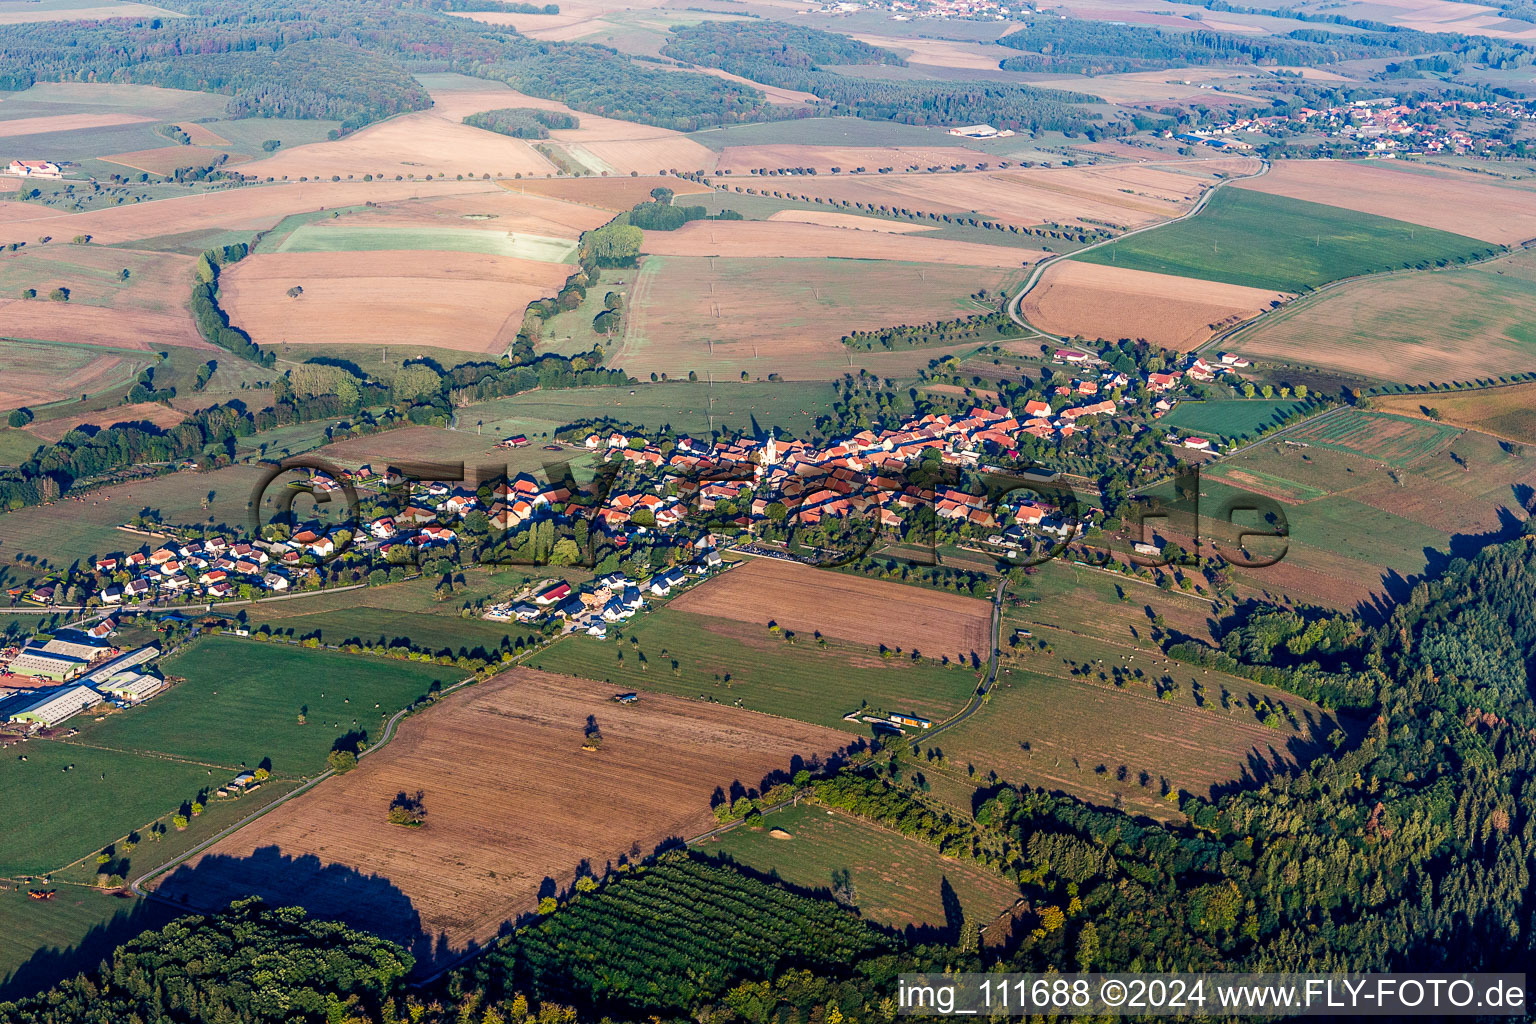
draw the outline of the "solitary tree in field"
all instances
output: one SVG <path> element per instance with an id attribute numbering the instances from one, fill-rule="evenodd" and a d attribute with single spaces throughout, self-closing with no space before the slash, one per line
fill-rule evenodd
<path id="1" fill-rule="evenodd" d="M 414 795 L 401 791 L 391 801 L 387 814 L 387 819 L 390 823 L 407 827 L 419 828 L 425 826 L 427 813 L 424 803 L 424 794 L 422 790 L 417 790 Z"/>

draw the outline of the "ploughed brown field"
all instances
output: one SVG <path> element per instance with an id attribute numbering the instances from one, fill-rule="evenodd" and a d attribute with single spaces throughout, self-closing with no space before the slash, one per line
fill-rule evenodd
<path id="1" fill-rule="evenodd" d="M 445 699 L 442 704 L 403 721 L 396 737 L 353 770 L 266 814 L 169 876 L 159 890 L 174 901 L 212 909 L 248 893 L 286 904 L 301 903 L 317 916 L 339 918 L 411 947 L 422 969 L 493 938 L 503 925 L 533 911 L 546 884 L 565 891 L 584 862 L 598 875 L 625 859 L 648 855 L 665 840 L 693 837 L 712 828 L 711 795 L 738 785 L 759 791 L 766 781 L 842 750 L 849 737 L 835 731 L 726 707 L 647 693 L 634 705 L 617 705 L 610 685 L 515 668 Z M 428 824 L 420 829 L 392 825 L 385 819 L 393 797 L 422 790 Z M 603 734 L 599 750 L 582 750 L 591 721 Z"/>
<path id="2" fill-rule="evenodd" d="M 814 632 L 875 647 L 880 645 L 933 658 L 970 659 L 972 653 L 983 658 L 990 656 L 990 606 L 986 601 L 907 585 L 855 576 L 776 559 L 750 558 L 742 564 L 683 594 L 670 604 L 678 610 L 780 627 L 809 637 Z"/>
<path id="3" fill-rule="evenodd" d="M 528 303 L 557 292 L 572 272 L 571 266 L 474 253 L 423 251 L 369 251 L 259 254 L 230 267 L 220 278 L 220 301 L 233 322 L 242 326 L 257 344 L 380 344 L 404 342 L 459 351 L 500 353 L 514 340 Z M 295 286 L 303 287 L 303 294 L 293 299 L 286 293 Z"/>
<path id="4" fill-rule="evenodd" d="M 1513 244 L 1536 237 L 1536 191 L 1490 184 L 1467 173 L 1437 169 L 1433 174 L 1393 169 L 1379 162 L 1359 163 L 1344 161 L 1284 160 L 1276 162 L 1267 174 L 1243 183 L 1240 187 L 1391 218 L 1493 242 Z"/>
<path id="5" fill-rule="evenodd" d="M 1136 338 L 1183 351 L 1204 342 L 1217 330 L 1229 328 L 1260 313 L 1273 302 L 1287 297 L 1285 293 L 1116 267 L 1065 260 L 1051 266 L 1021 304 L 1025 318 L 1043 330 L 1059 335 L 1116 341 L 1122 338 Z"/>
<path id="6" fill-rule="evenodd" d="M 647 231 L 641 248 L 645 254 L 694 256 L 880 259 L 922 263 L 1013 268 L 1032 262 L 1042 254 L 1033 250 L 917 236 L 900 237 L 886 232 L 851 233 L 840 227 L 779 221 L 693 221 L 673 231 Z"/>
<path id="7" fill-rule="evenodd" d="M 184 313 L 158 313 L 150 311 L 59 303 L 35 300 L 0 300 L 0 336 L 24 340 L 60 341 L 72 344 L 101 345 L 147 351 L 169 345 L 203 350 L 213 353 L 224 351 L 202 340 L 189 315 Z"/>

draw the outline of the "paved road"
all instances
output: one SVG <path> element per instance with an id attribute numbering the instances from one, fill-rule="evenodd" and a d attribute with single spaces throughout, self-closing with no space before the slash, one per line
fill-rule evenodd
<path id="1" fill-rule="evenodd" d="M 979 684 L 971 699 L 962 710 L 947 720 L 922 733 L 922 738 L 931 738 L 965 721 L 979 711 L 996 680 L 999 668 L 1001 635 L 1001 610 L 1008 580 L 1004 576 L 999 581 L 993 597 L 990 628 L 992 647 L 986 675 Z"/>
<path id="2" fill-rule="evenodd" d="M 1177 218 L 1144 226 L 1067 253 L 1056 254 L 1037 264 L 1021 289 L 1012 298 L 1006 307 L 1009 316 L 1017 324 L 1041 337 L 1060 343 L 1067 342 L 1066 338 L 1042 331 L 1023 318 L 1021 310 L 1022 300 L 1038 283 L 1045 271 L 1058 262 L 1131 237 L 1191 218 L 1201 212 L 1218 190 L 1234 182 L 1249 180 L 1261 176 L 1269 171 L 1270 165 L 1267 160 L 1262 160 L 1260 169 L 1252 175 L 1222 179 L 1206 190 L 1186 213 Z"/>

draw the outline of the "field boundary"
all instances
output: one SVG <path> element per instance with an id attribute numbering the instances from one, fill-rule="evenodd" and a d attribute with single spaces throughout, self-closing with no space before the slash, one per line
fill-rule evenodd
<path id="1" fill-rule="evenodd" d="M 1380 280 L 1423 274 L 1431 274 L 1472 268 L 1510 258 L 1536 247 L 1536 238 L 1511 246 L 1507 246 L 1501 251 L 1486 257 L 1471 259 L 1463 263 L 1442 267 L 1432 267 L 1427 269 L 1403 268 L 1357 275 L 1328 282 L 1302 294 L 1276 308 L 1262 312 L 1258 316 L 1219 333 L 1190 351 L 1196 354 L 1221 344 L 1232 342 L 1237 336 L 1262 324 L 1267 325 L 1272 322 L 1282 322 L 1292 314 L 1308 310 L 1315 300 L 1331 297 L 1328 293 L 1340 287 L 1370 279 Z"/>
<path id="2" fill-rule="evenodd" d="M 1038 284 L 1046 270 L 1060 262 L 1071 259 L 1098 248 L 1150 231 L 1192 218 L 1203 210 L 1213 195 L 1226 185 L 1259 177 L 1267 173 L 1271 166 L 1268 160 L 1261 160 L 1260 168 L 1252 174 L 1225 178 L 1214 183 L 1199 198 L 1189 211 L 1176 218 L 1131 230 L 1072 251 L 1054 254 L 1037 263 L 1023 286 L 1004 307 L 1013 321 L 1023 328 L 1058 343 L 1067 343 L 1070 339 L 1043 331 L 1026 320 L 1022 313 L 1022 301 Z M 1191 350 L 1197 352 L 1205 345 L 1200 345 Z"/>

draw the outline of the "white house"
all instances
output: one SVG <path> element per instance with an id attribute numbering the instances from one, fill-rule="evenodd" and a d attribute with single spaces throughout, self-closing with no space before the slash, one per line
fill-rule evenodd
<path id="1" fill-rule="evenodd" d="M 56 179 L 62 177 L 62 171 L 58 164 L 48 161 L 30 161 L 17 159 L 11 162 L 6 169 L 6 173 L 24 178 L 51 178 Z"/>

